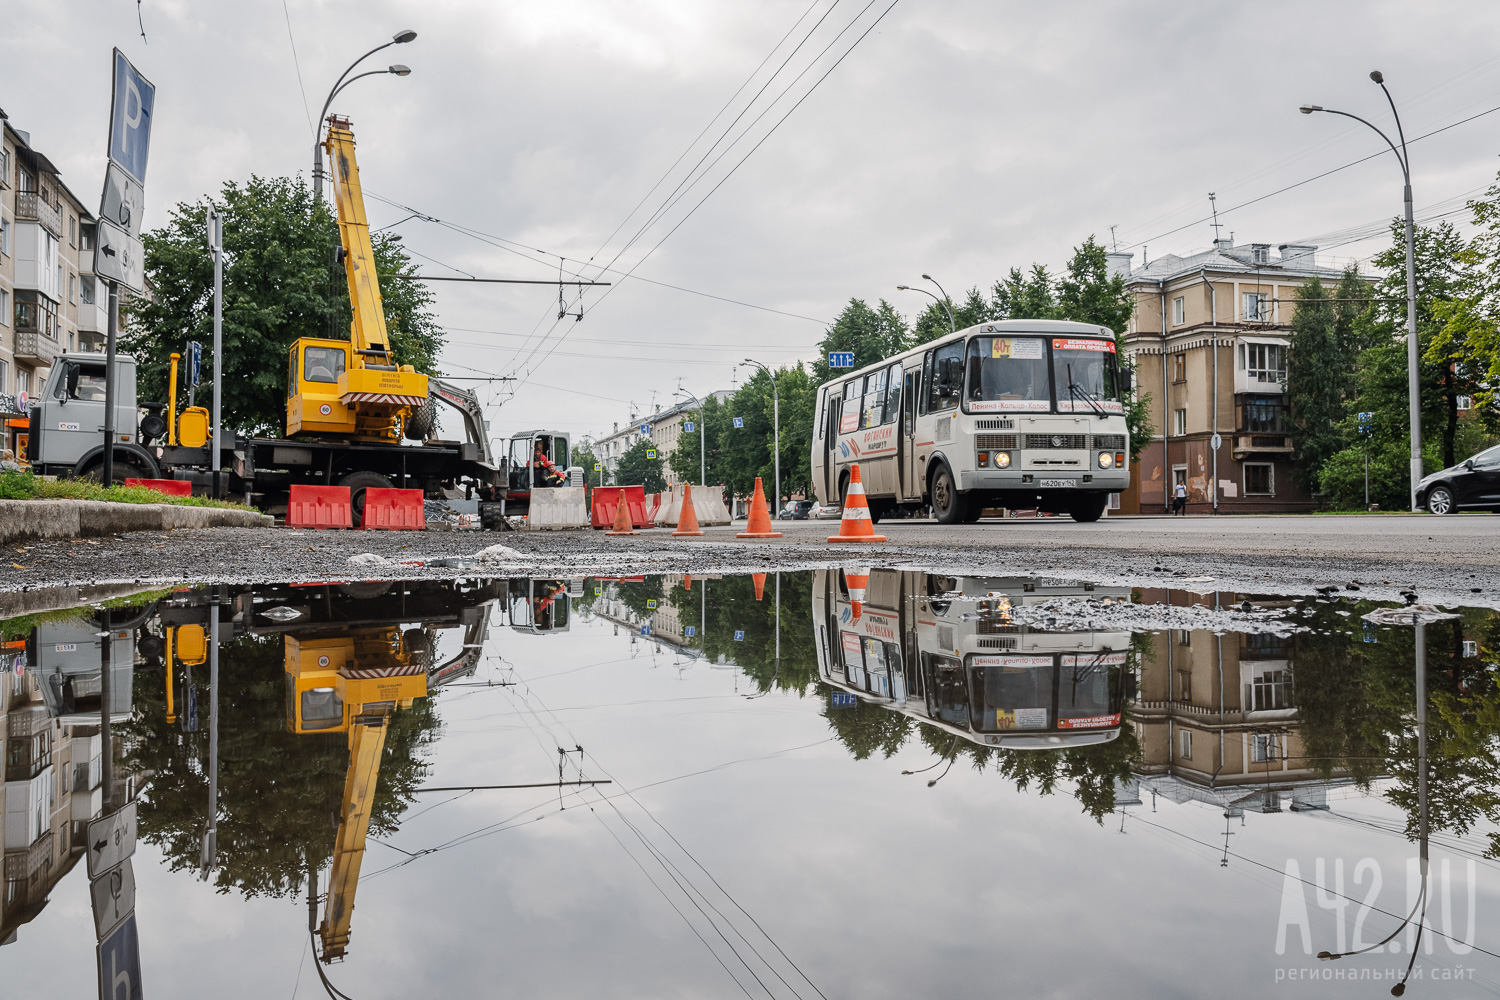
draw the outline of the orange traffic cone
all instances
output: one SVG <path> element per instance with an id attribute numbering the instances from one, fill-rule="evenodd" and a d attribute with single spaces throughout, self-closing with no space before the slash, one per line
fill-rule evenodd
<path id="1" fill-rule="evenodd" d="M 867 590 L 870 572 L 868 568 L 844 570 L 846 585 L 852 607 L 852 614 L 851 623 L 856 623 L 862 618 L 862 607 Z"/>
<path id="2" fill-rule="evenodd" d="M 685 591 L 691 591 L 692 585 L 692 579 L 690 574 L 684 574 L 684 587 Z"/>
<path id="3" fill-rule="evenodd" d="M 634 535 L 640 533 L 633 529 L 627 502 L 622 489 L 619 498 L 613 528 L 605 533 L 608 535 Z"/>
<path id="4" fill-rule="evenodd" d="M 885 536 L 875 535 L 861 478 L 859 464 L 852 467 L 842 514 L 839 534 L 828 538 L 828 542 L 883 542 L 887 540 Z"/>
<path id="5" fill-rule="evenodd" d="M 673 537 L 686 536 L 700 536 L 704 534 L 701 530 L 692 503 L 690 483 L 684 483 L 684 487 L 681 510 L 677 529 L 673 533 Z"/>
<path id="6" fill-rule="evenodd" d="M 755 593 L 755 598 L 757 602 L 763 601 L 764 589 L 767 577 L 767 573 L 754 573 L 752 577 Z"/>
<path id="7" fill-rule="evenodd" d="M 757 476 L 748 520 L 747 530 L 735 536 L 739 538 L 767 538 L 782 537 L 782 533 L 773 531 L 765 498 L 761 478 Z"/>

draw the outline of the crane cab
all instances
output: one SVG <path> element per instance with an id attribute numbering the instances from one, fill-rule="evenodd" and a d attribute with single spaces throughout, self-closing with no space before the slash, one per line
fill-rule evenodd
<path id="1" fill-rule="evenodd" d="M 384 360 L 389 357 L 382 345 L 378 350 L 356 350 L 351 342 L 316 338 L 300 338 L 293 344 L 288 357 L 287 437 L 309 434 L 349 435 L 358 439 L 394 443 L 400 440 L 401 423 L 428 400 L 428 378 L 408 365 L 397 366 L 372 363 L 354 355 L 373 354 Z"/>
<path id="2" fill-rule="evenodd" d="M 401 632 L 395 628 L 363 630 L 323 638 L 284 636 L 284 658 L 288 700 L 287 727 L 293 733 L 348 732 L 355 717 L 377 708 L 409 708 L 414 699 L 427 696 L 426 664 L 405 646 Z"/>

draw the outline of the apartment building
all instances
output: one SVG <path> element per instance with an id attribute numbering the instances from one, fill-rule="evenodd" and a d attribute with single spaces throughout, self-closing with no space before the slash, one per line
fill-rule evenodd
<path id="1" fill-rule="evenodd" d="M 663 465 L 664 475 L 670 486 L 678 483 L 678 477 L 671 467 L 670 459 L 679 446 L 685 430 L 685 424 L 699 412 L 699 402 L 687 401 L 665 409 L 658 408 L 650 415 L 631 414 L 628 422 L 622 427 L 617 421 L 609 434 L 591 441 L 595 456 L 604 467 L 607 482 L 613 482 L 619 459 L 642 438 L 648 439 L 657 450 Z M 733 393 L 728 390 L 720 390 L 710 394 L 722 405 Z M 594 470 L 586 470 L 591 476 Z"/>
<path id="2" fill-rule="evenodd" d="M 1142 454 L 1120 508 L 1126 512 L 1164 513 L 1179 482 L 1187 488 L 1190 513 L 1300 511 L 1314 508 L 1313 498 L 1296 485 L 1289 471 L 1294 442 L 1288 432 L 1284 395 L 1290 330 L 1298 289 L 1315 275 L 1327 284 L 1339 281 L 1343 270 L 1318 258 L 1316 245 L 1284 244 L 1274 250 L 1269 244 L 1234 245 L 1233 240 L 1216 240 L 1211 250 L 1186 257 L 1166 255 L 1129 271 L 1126 279 L 1135 307 L 1127 332 L 1125 354 L 1135 362 L 1139 392 L 1150 395 L 1154 435 Z M 1216 433 L 1221 443 L 1217 452 L 1212 446 Z"/>
<path id="3" fill-rule="evenodd" d="M 58 168 L 32 144 L 30 133 L 16 128 L 0 110 L 4 138 L 0 148 L 0 408 L 5 422 L 3 447 L 22 453 L 26 422 L 17 397 L 35 395 L 57 354 L 77 350 L 102 350 L 107 320 L 107 300 L 92 272 L 95 219 L 77 195 L 62 182 Z"/>

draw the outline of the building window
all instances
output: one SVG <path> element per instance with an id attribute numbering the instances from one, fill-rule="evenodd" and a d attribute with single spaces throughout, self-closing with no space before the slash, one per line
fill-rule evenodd
<path id="1" fill-rule="evenodd" d="M 75 216 L 69 215 L 69 246 L 77 247 L 77 220 Z"/>
<path id="2" fill-rule="evenodd" d="M 80 226 L 79 235 L 79 247 L 80 251 L 91 251 L 95 249 L 94 241 L 95 233 L 95 227 L 86 223 Z"/>
<path id="3" fill-rule="evenodd" d="M 13 256 L 12 243 L 12 225 L 10 219 L 0 215 L 0 253 L 4 253 L 7 256 Z"/>
<path id="4" fill-rule="evenodd" d="M 10 294 L 9 290 L 4 289 L 0 289 L 0 325 L 7 326 L 11 326 L 11 309 Z"/>
<path id="5" fill-rule="evenodd" d="M 1472 398 L 1468 395 L 1458 395 L 1456 398 L 1456 409 L 1460 411 L 1466 411 L 1472 408 Z"/>
<path id="6" fill-rule="evenodd" d="M 1278 760 L 1282 757 L 1279 734 L 1258 733 L 1251 736 L 1251 759 L 1253 763 L 1266 763 Z"/>
<path id="7" fill-rule="evenodd" d="M 1173 383 L 1181 383 L 1186 381 L 1186 357 L 1185 353 L 1174 354 L 1173 365 Z"/>
<path id="8" fill-rule="evenodd" d="M 1182 646 L 1191 646 L 1191 630 L 1182 629 L 1176 632 L 1178 644 Z"/>
<path id="9" fill-rule="evenodd" d="M 6 393 L 8 381 L 8 364 L 5 360 L 0 360 L 0 393 Z M 16 679 L 19 680 L 19 674 Z"/>
<path id="10" fill-rule="evenodd" d="M 51 299 L 34 291 L 23 290 L 16 293 L 15 324 L 18 331 L 38 332 L 50 338 L 55 338 L 56 320 L 56 307 Z"/>
<path id="11" fill-rule="evenodd" d="M 1279 434 L 1286 433 L 1286 408 L 1283 398 L 1279 396 L 1268 396 L 1246 395 L 1240 407 L 1240 430 L 1246 433 L 1257 434 Z"/>
<path id="12" fill-rule="evenodd" d="M 1182 702 L 1191 702 L 1191 671 L 1182 670 L 1178 672 L 1178 700 Z"/>
<path id="13" fill-rule="evenodd" d="M 68 291 L 69 301 L 72 305 L 77 303 L 77 276 L 70 272 L 68 276 Z"/>
<path id="14" fill-rule="evenodd" d="M 1270 296 L 1264 293 L 1252 292 L 1242 293 L 1242 317 L 1245 322 L 1257 322 L 1268 321 L 1270 317 Z"/>
<path id="15" fill-rule="evenodd" d="M 1270 670 L 1255 676 L 1251 686 L 1251 711 L 1261 711 L 1291 708 L 1291 676 L 1288 670 Z"/>
<path id="16" fill-rule="evenodd" d="M 1174 326 L 1179 326 L 1185 324 L 1185 297 L 1175 297 L 1172 301 L 1172 322 Z"/>
<path id="17" fill-rule="evenodd" d="M 1187 410 L 1183 408 L 1174 411 L 1174 435 L 1179 436 L 1183 436 L 1187 434 Z"/>
<path id="18" fill-rule="evenodd" d="M 1179 733 L 1179 755 L 1181 759 L 1188 760 L 1192 760 L 1192 733 L 1188 730 L 1181 730 Z"/>
<path id="19" fill-rule="evenodd" d="M 1274 466 L 1268 463 L 1262 464 L 1244 463 L 1244 491 L 1246 495 L 1274 495 Z"/>
<path id="20" fill-rule="evenodd" d="M 1239 368 L 1247 373 L 1247 378 L 1254 381 L 1269 383 L 1284 383 L 1286 379 L 1287 348 L 1283 345 L 1277 344 L 1245 343 L 1239 344 Z"/>
<path id="21" fill-rule="evenodd" d="M 24 370 L 18 370 L 16 374 L 15 385 L 18 393 L 25 392 L 29 395 L 31 390 L 31 373 Z"/>
<path id="22" fill-rule="evenodd" d="M 10 151 L 0 147 L 0 188 L 4 188 L 9 186 L 10 176 Z"/>
<path id="23" fill-rule="evenodd" d="M 95 297 L 96 293 L 95 278 L 90 275 L 82 275 L 80 278 L 80 296 L 82 304 L 89 306 L 94 305 L 96 301 Z"/>

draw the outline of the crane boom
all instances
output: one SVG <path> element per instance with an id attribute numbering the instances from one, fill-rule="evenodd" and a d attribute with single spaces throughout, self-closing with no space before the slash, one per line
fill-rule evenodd
<path id="1" fill-rule="evenodd" d="M 389 719 L 388 710 L 383 708 L 352 719 L 349 734 L 350 758 L 330 877 L 324 917 L 319 929 L 325 963 L 342 960 L 349 942 L 354 902 L 370 824 L 381 760 Z"/>
<path id="2" fill-rule="evenodd" d="M 369 356 L 366 352 L 382 354 L 388 365 L 390 355 L 382 299 L 354 150 L 354 137 L 348 119 L 331 116 L 325 146 L 332 162 L 337 216 L 347 282 L 353 314 L 350 337 L 359 359 Z"/>

